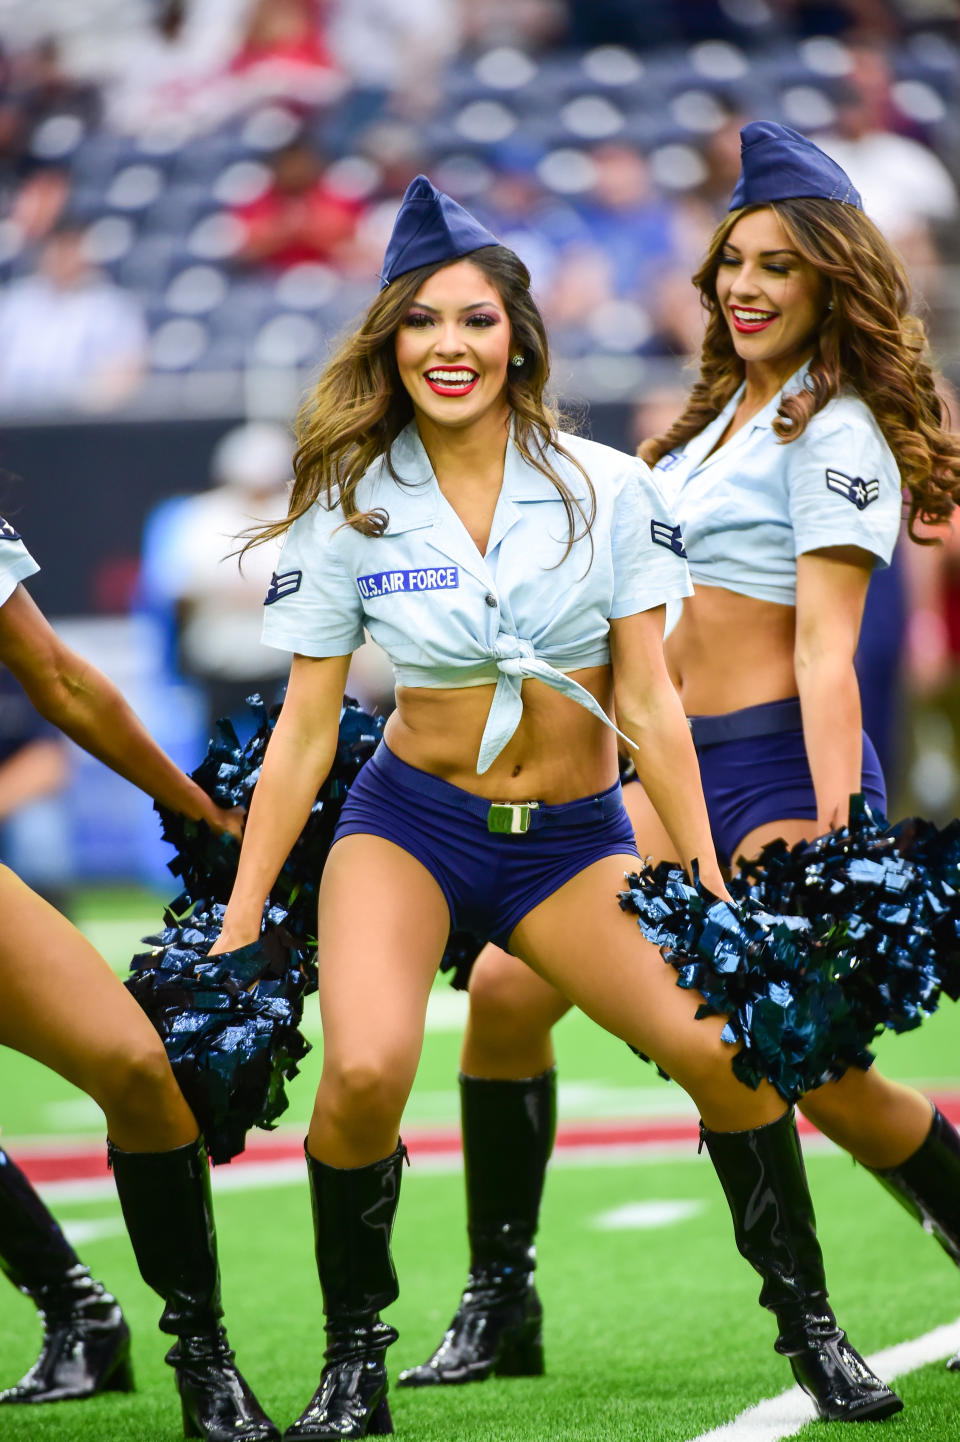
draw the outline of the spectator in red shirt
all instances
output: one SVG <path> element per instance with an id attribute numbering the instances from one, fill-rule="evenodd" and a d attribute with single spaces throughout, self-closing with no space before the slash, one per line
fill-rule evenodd
<path id="1" fill-rule="evenodd" d="M 245 72 L 259 67 L 284 66 L 292 69 L 336 71 L 336 66 L 323 37 L 317 0 L 256 0 L 247 23 L 241 45 L 229 67 L 234 73 Z"/>
<path id="2" fill-rule="evenodd" d="M 242 262 L 284 268 L 303 262 L 335 261 L 339 251 L 352 240 L 361 208 L 359 203 L 340 194 L 325 182 L 322 158 L 307 142 L 294 141 L 275 154 L 273 161 L 274 179 L 269 189 L 255 201 L 235 212 L 245 228 L 245 238 L 236 258 Z"/>

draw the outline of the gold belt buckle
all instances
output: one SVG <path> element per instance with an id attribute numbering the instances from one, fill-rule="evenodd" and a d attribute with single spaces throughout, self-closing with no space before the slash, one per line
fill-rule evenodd
<path id="1" fill-rule="evenodd" d="M 533 801 L 518 803 L 491 803 L 488 811 L 487 822 L 488 831 L 492 833 L 509 834 L 525 834 L 530 828 L 532 812 L 538 808 L 539 802 Z"/>

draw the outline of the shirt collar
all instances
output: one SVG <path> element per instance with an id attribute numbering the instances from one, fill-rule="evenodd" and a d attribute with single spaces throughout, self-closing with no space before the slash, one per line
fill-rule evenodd
<path id="1" fill-rule="evenodd" d="M 398 435 L 391 448 L 390 461 L 399 481 L 392 474 L 386 457 L 381 457 L 362 480 L 359 489 L 364 509 L 383 508 L 389 516 L 386 534 L 396 534 L 433 525 L 438 511 L 439 489 L 415 423 L 412 419 Z"/>
<path id="2" fill-rule="evenodd" d="M 801 390 L 809 372 L 810 361 L 807 361 L 788 377 L 780 391 L 727 442 L 718 449 L 714 449 L 719 437 L 726 428 L 744 393 L 745 381 L 741 383 L 720 412 L 702 431 L 688 442 L 685 451 L 691 471 L 710 464 L 717 458 L 726 453 L 728 446 L 735 446 L 755 430 L 770 430 L 777 416 L 784 394 Z"/>
<path id="3" fill-rule="evenodd" d="M 382 506 L 390 516 L 386 534 L 393 534 L 430 525 L 436 520 L 439 506 L 439 488 L 415 421 L 411 420 L 398 435 L 391 449 L 391 461 L 400 483 L 391 474 L 385 458 L 381 459 L 362 480 L 357 501 L 364 510 Z M 507 511 L 512 504 L 560 499 L 555 484 L 523 456 L 515 442 L 515 422 L 505 453 L 504 474 L 498 509 Z M 563 476 L 575 496 L 584 504 L 588 499 L 587 489 L 578 472 Z"/>

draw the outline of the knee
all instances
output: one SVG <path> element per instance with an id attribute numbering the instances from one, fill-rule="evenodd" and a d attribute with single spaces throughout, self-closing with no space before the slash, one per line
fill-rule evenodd
<path id="1" fill-rule="evenodd" d="M 516 979 L 514 973 L 515 961 L 504 953 L 487 949 L 482 953 L 475 964 L 470 978 L 469 995 L 471 1023 L 486 1030 L 498 1030 L 502 1025 L 510 1022 L 518 1003 Z"/>
<path id="2" fill-rule="evenodd" d="M 852 1069 L 836 1082 L 829 1082 L 805 1094 L 798 1104 L 801 1111 L 818 1129 L 829 1135 L 839 1132 L 855 1132 L 871 1125 L 875 1121 L 882 1122 L 884 1105 L 889 1106 L 890 1097 L 872 1094 L 883 1089 L 882 1081 L 871 1074 Z"/>
<path id="3" fill-rule="evenodd" d="M 374 1127 L 396 1118 L 398 1123 L 413 1079 L 408 1076 L 409 1068 L 398 1058 L 392 1059 L 386 1055 L 370 1056 L 355 1055 L 341 1061 L 325 1060 L 317 1106 L 334 1125 L 346 1129 L 368 1126 Z"/>
<path id="4" fill-rule="evenodd" d="M 505 1050 L 530 1038 L 550 1034 L 553 1018 L 542 1018 L 538 1009 L 531 1005 L 528 980 L 523 971 L 523 963 L 505 953 L 488 949 L 479 957 L 471 976 L 469 992 L 469 1024 L 473 1040 Z"/>
<path id="5" fill-rule="evenodd" d="M 105 1070 L 107 1080 L 102 1103 L 108 1122 L 112 1124 L 119 1120 L 127 1127 L 142 1124 L 145 1132 L 150 1130 L 171 1111 L 183 1107 L 182 1097 L 161 1040 L 156 1034 L 145 1034 L 108 1061 Z"/>
<path id="6" fill-rule="evenodd" d="M 706 1101 L 729 1094 L 736 1096 L 745 1089 L 733 1070 L 733 1061 L 737 1051 L 734 1047 L 720 1040 L 719 1030 L 697 1021 L 694 1036 L 697 1045 L 686 1044 L 679 1047 L 673 1056 L 659 1056 L 655 1058 L 672 1079 L 684 1088 L 703 1110 Z"/>

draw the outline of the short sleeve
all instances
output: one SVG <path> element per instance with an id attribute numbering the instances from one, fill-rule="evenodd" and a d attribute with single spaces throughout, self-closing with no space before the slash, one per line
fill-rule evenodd
<path id="1" fill-rule="evenodd" d="M 328 511 L 317 503 L 290 526 L 264 602 L 263 642 L 275 648 L 314 657 L 352 654 L 364 640 L 362 602 L 354 581 L 348 574 L 338 542 L 343 522 L 340 510 Z"/>
<path id="2" fill-rule="evenodd" d="M 636 459 L 624 474 L 615 498 L 611 532 L 614 575 L 614 587 L 610 619 L 615 619 L 654 608 L 693 594 L 682 536 L 672 508 L 646 464 Z"/>
<path id="3" fill-rule="evenodd" d="M 38 572 L 40 568 L 28 551 L 18 533 L 11 524 L 0 517 L 0 605 L 4 604 L 11 596 L 19 582 Z"/>
<path id="4" fill-rule="evenodd" d="M 795 557 L 817 549 L 854 545 L 872 554 L 883 565 L 889 564 L 899 531 L 902 511 L 901 480 L 896 462 L 872 415 L 860 402 L 843 400 L 833 414 L 823 413 L 820 425 L 816 416 L 802 437 L 785 446 L 790 516 L 793 529 Z"/>

